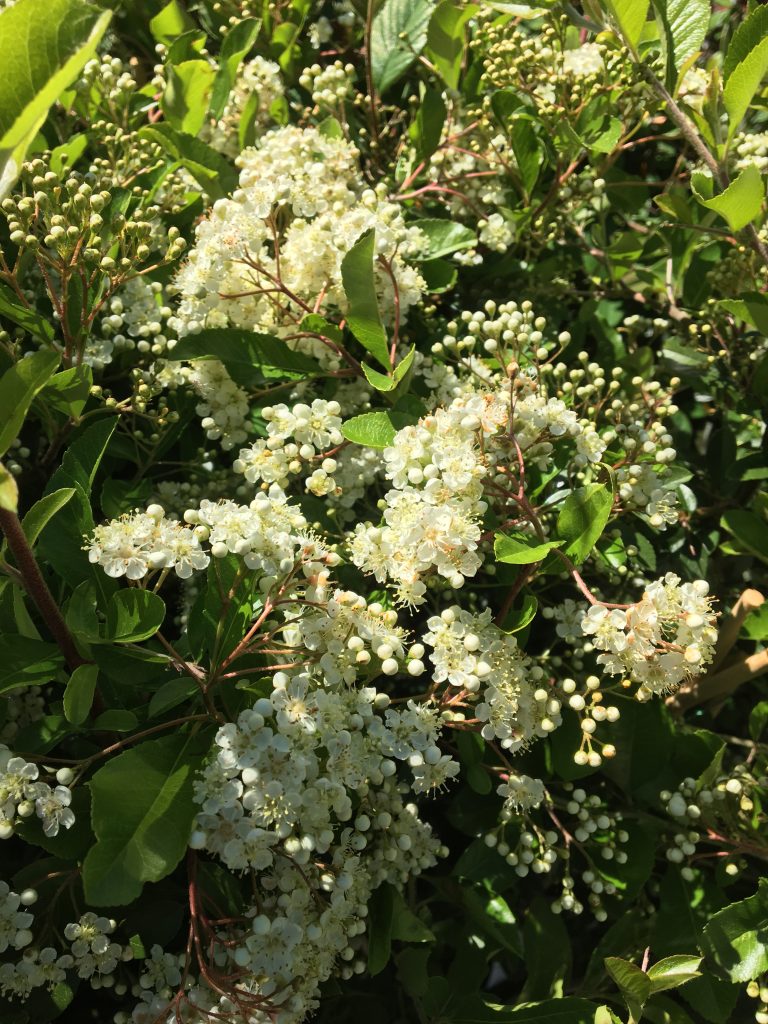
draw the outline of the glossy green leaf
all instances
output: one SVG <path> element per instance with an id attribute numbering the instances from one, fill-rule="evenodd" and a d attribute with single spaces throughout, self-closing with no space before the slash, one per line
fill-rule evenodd
<path id="1" fill-rule="evenodd" d="M 589 484 L 572 492 L 566 497 L 557 521 L 557 536 L 566 542 L 565 553 L 577 564 L 583 562 L 592 550 L 602 534 L 610 517 L 613 505 L 613 495 L 611 489 L 602 484 Z"/>
<path id="2" fill-rule="evenodd" d="M 194 136 L 199 132 L 204 122 L 216 72 L 213 67 L 206 59 L 190 59 L 175 65 L 165 64 L 167 78 L 166 85 L 161 101 L 161 108 L 171 127 L 183 133 Z"/>
<path id="3" fill-rule="evenodd" d="M 33 399 L 50 379 L 59 363 L 61 357 L 55 352 L 41 350 L 15 364 L 0 377 L 0 457 L 6 452 L 19 433 Z"/>
<path id="4" fill-rule="evenodd" d="M 539 542 L 536 537 L 518 532 L 517 534 L 497 534 L 494 543 L 494 552 L 496 560 L 505 563 L 518 565 L 531 564 L 543 560 L 552 549 L 562 547 L 565 541 L 561 540 Z"/>
<path id="5" fill-rule="evenodd" d="M 757 217 L 761 212 L 765 196 L 765 184 L 758 168 L 753 164 L 748 164 L 724 191 L 716 195 L 712 195 L 712 178 L 700 172 L 693 174 L 691 180 L 692 190 L 700 204 L 718 213 L 726 220 L 733 231 L 740 230 Z"/>
<path id="6" fill-rule="evenodd" d="M 117 643 L 137 642 L 151 637 L 159 628 L 165 618 L 165 604 L 158 595 L 150 591 L 133 588 L 117 591 L 112 597 L 108 608 L 105 638 Z"/>
<path id="7" fill-rule="evenodd" d="M 652 985 L 648 975 L 635 965 L 630 962 L 617 957 L 609 957 L 604 960 L 606 969 L 618 987 L 634 1022 L 639 1022 L 645 1004 L 651 996 Z"/>
<path id="8" fill-rule="evenodd" d="M 726 907 L 714 915 L 704 928 L 702 936 L 702 949 L 708 959 L 712 960 L 727 973 L 732 982 L 743 983 L 760 977 L 768 968 L 768 881 L 761 879 L 757 893 L 751 897 Z"/>
<path id="9" fill-rule="evenodd" d="M 702 962 L 702 957 L 683 955 L 674 955 L 657 962 L 648 969 L 647 975 L 651 982 L 652 994 L 676 988 L 701 975 L 699 968 Z"/>
<path id="10" fill-rule="evenodd" d="M 98 469 L 117 424 L 117 416 L 108 415 L 82 431 L 65 452 L 61 465 L 48 482 L 46 495 L 62 488 L 74 487 L 75 493 L 53 522 L 46 525 L 40 535 L 39 541 L 41 556 L 73 587 L 86 580 L 92 580 L 103 595 L 114 590 L 115 582 L 104 575 L 102 568 L 89 564 L 87 553 L 83 550 L 84 538 L 95 526 L 90 504 L 90 492 Z"/>
<path id="11" fill-rule="evenodd" d="M 747 509 L 729 509 L 722 517 L 720 521 L 722 526 L 731 533 L 743 548 L 763 561 L 768 562 L 768 524 L 753 512 Z"/>
<path id="12" fill-rule="evenodd" d="M 427 53 L 448 87 L 455 90 L 458 86 L 465 46 L 465 36 L 466 22 L 480 9 L 474 4 L 460 4 L 450 0 L 442 0 L 430 18 L 427 33 Z"/>
<path id="13" fill-rule="evenodd" d="M 723 102 L 729 118 L 728 134 L 731 139 L 738 129 L 768 69 L 768 37 L 763 37 L 736 66 L 732 68 L 723 90 Z"/>
<path id="14" fill-rule="evenodd" d="M 236 188 L 238 177 L 235 169 L 224 156 L 193 135 L 175 130 L 170 124 L 161 123 L 143 127 L 140 131 L 140 136 L 156 143 L 180 166 L 186 169 L 210 198 L 214 200 L 225 197 Z"/>
<path id="15" fill-rule="evenodd" d="M 437 149 L 440 143 L 443 128 L 447 114 L 447 109 L 440 90 L 429 88 L 425 91 L 418 108 L 416 117 L 409 129 L 409 134 L 416 146 L 420 161 L 428 161 Z"/>
<path id="16" fill-rule="evenodd" d="M 262 19 L 246 18 L 239 21 L 230 28 L 224 38 L 219 56 L 219 65 L 213 85 L 210 106 L 210 115 L 214 118 L 219 118 L 225 107 L 236 79 L 239 66 L 252 48 L 258 36 Z"/>
<path id="17" fill-rule="evenodd" d="M 162 8 L 149 22 L 149 29 L 157 42 L 167 45 L 180 35 L 195 28 L 195 24 L 187 13 L 179 0 L 170 0 Z"/>
<path id="18" fill-rule="evenodd" d="M 365 413 L 349 419 L 342 424 L 342 433 L 346 439 L 354 443 L 369 447 L 381 449 L 388 447 L 393 441 L 398 430 L 417 421 L 418 417 L 394 410 Z"/>
<path id="19" fill-rule="evenodd" d="M 92 797 L 92 824 L 97 841 L 85 858 L 82 877 L 87 902 L 93 906 L 124 906 L 139 896 L 146 882 L 156 882 L 170 874 L 184 856 L 197 807 L 192 798 L 192 783 L 207 743 L 203 747 L 199 736 L 192 738 L 179 734 L 140 743 L 114 758 L 97 771 L 90 782 Z"/>
<path id="20" fill-rule="evenodd" d="M 366 363 L 362 363 L 362 368 L 368 382 L 377 390 L 383 392 L 390 392 L 395 390 L 411 368 L 415 355 L 415 344 L 408 353 L 395 368 L 390 376 L 385 375 L 369 367 Z"/>
<path id="21" fill-rule="evenodd" d="M 377 888 L 369 900 L 368 909 L 368 960 L 367 964 L 369 975 L 374 976 L 380 973 L 388 963 L 391 955 L 392 927 L 394 912 L 394 889 L 386 883 Z"/>
<path id="22" fill-rule="evenodd" d="M 636 48 L 638 42 L 646 21 L 651 0 L 607 0 L 608 9 L 614 18 L 624 39 L 632 49 Z"/>
<path id="23" fill-rule="evenodd" d="M 723 79 L 726 83 L 732 71 L 748 57 L 749 53 L 763 41 L 768 35 L 768 7 L 761 5 L 755 7 L 748 15 L 736 28 L 730 40 L 723 62 Z"/>
<path id="24" fill-rule="evenodd" d="M 75 488 L 65 487 L 57 490 L 39 499 L 25 515 L 22 521 L 22 526 L 30 546 L 34 545 L 43 529 L 59 510 L 63 508 L 75 493 Z"/>
<path id="25" fill-rule="evenodd" d="M 708 30 L 711 10 L 710 0 L 653 0 L 659 26 L 667 70 L 666 75 L 668 87 L 673 88 L 677 77 L 689 58 L 700 51 Z"/>
<path id="26" fill-rule="evenodd" d="M 427 26 L 435 5 L 429 0 L 386 0 L 373 19 L 371 38 L 371 68 L 374 85 L 379 92 L 384 92 L 408 70 L 423 49 L 427 36 Z"/>
<path id="27" fill-rule="evenodd" d="M 532 123 L 528 118 L 520 117 L 514 117 L 508 127 L 508 131 L 510 142 L 525 194 L 529 196 L 537 181 L 543 165 L 544 150 L 537 137 Z"/>
<path id="28" fill-rule="evenodd" d="M 426 218 L 415 222 L 415 226 L 425 235 L 428 244 L 419 254 L 419 258 L 423 260 L 430 260 L 472 247 L 477 243 L 477 237 L 475 232 L 461 224 L 447 220 Z"/>
<path id="29" fill-rule="evenodd" d="M 391 368 L 386 333 L 380 318 L 376 291 L 374 270 L 375 242 L 374 230 L 370 229 L 361 235 L 355 244 L 345 255 L 341 264 L 342 283 L 349 305 L 348 325 L 354 336 L 388 372 Z"/>
<path id="30" fill-rule="evenodd" d="M 31 307 L 23 304 L 20 298 L 8 287 L 4 284 L 0 284 L 0 314 L 19 326 L 45 345 L 49 345 L 53 342 L 55 335 L 54 329 L 50 322 Z"/>
<path id="31" fill-rule="evenodd" d="M 261 376 L 304 375 L 320 372 L 319 365 L 310 357 L 290 349 L 284 341 L 270 335 L 253 333 L 237 328 L 209 328 L 183 338 L 167 354 L 166 358 L 175 361 L 188 361 L 201 358 L 213 358 L 221 361 L 233 376 L 238 377 L 259 372 Z"/>
<path id="32" fill-rule="evenodd" d="M 111 13 L 81 0 L 21 0 L 0 13 L 0 64 L 6 86 L 0 94 L 0 199 L 6 195 L 18 174 L 28 148 L 44 122 L 50 107 L 74 80 L 88 60 L 92 58 L 111 18 Z"/>
<path id="33" fill-rule="evenodd" d="M 0 637 L 0 693 L 22 686 L 44 685 L 52 680 L 63 665 L 63 656 L 55 645 L 35 639 L 6 633 Z"/>
<path id="34" fill-rule="evenodd" d="M 67 683 L 63 698 L 64 713 L 68 721 L 75 725 L 81 725 L 89 716 L 93 702 L 98 674 L 98 666 L 94 664 L 85 664 L 79 666 L 74 670 Z"/>

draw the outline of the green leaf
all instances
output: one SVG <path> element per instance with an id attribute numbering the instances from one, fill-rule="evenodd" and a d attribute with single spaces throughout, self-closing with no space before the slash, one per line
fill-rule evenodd
<path id="1" fill-rule="evenodd" d="M 208 60 L 190 59 L 175 65 L 165 64 L 167 78 L 165 90 L 160 103 L 162 111 L 172 127 L 191 136 L 196 136 L 204 123 L 216 72 Z"/>
<path id="2" fill-rule="evenodd" d="M 389 962 L 391 952 L 392 930 L 394 911 L 394 888 L 385 882 L 377 888 L 369 899 L 368 908 L 368 971 L 371 976 L 379 974 Z"/>
<path id="3" fill-rule="evenodd" d="M 607 0 L 607 5 L 617 24 L 624 39 L 632 50 L 635 50 L 646 21 L 651 0 Z"/>
<path id="4" fill-rule="evenodd" d="M 59 510 L 65 506 L 75 493 L 75 488 L 61 488 L 41 498 L 31 507 L 22 520 L 22 526 L 28 542 L 33 547 L 40 534 L 47 524 L 56 514 Z"/>
<path id="5" fill-rule="evenodd" d="M 373 19 L 371 35 L 371 70 L 374 86 L 380 92 L 384 92 L 399 79 L 417 58 L 423 49 L 427 36 L 427 26 L 435 5 L 428 0 L 387 0 Z"/>
<path id="6" fill-rule="evenodd" d="M 165 604 L 159 596 L 149 591 L 133 588 L 125 590 L 119 590 L 112 596 L 107 612 L 107 617 L 105 639 L 118 643 L 137 642 L 151 637 L 159 628 L 165 618 Z"/>
<path id="7" fill-rule="evenodd" d="M 29 408 L 35 396 L 45 385 L 51 377 L 60 360 L 59 353 L 41 350 L 26 358 L 20 360 L 4 373 L 0 381 L 0 457 L 4 454 L 18 435 Z"/>
<path id="8" fill-rule="evenodd" d="M 149 20 L 149 28 L 152 35 L 157 42 L 169 45 L 179 36 L 195 28 L 195 24 L 182 5 L 178 0 L 170 0 L 155 17 Z"/>
<path id="9" fill-rule="evenodd" d="M 465 46 L 465 23 L 479 10 L 478 6 L 472 3 L 461 5 L 450 0 L 442 0 L 430 18 L 427 33 L 427 53 L 445 82 L 452 89 L 457 89 Z"/>
<path id="10" fill-rule="evenodd" d="M 566 499 L 557 520 L 557 535 L 566 542 L 565 553 L 577 564 L 583 562 L 592 550 L 605 529 L 613 507 L 613 495 L 611 490 L 604 484 L 589 484 L 572 492 Z"/>
<path id="11" fill-rule="evenodd" d="M 0 95 L 0 199 L 5 196 L 18 175 L 27 150 L 46 118 L 50 107 L 74 80 L 88 60 L 93 56 L 111 18 L 111 14 L 81 0 L 21 0 L 0 13 L 0 65 L 6 87 Z"/>
<path id="12" fill-rule="evenodd" d="M 158 717 L 174 707 L 188 700 L 200 692 L 195 680 L 187 676 L 176 679 L 172 679 L 162 685 L 152 697 L 148 709 L 148 719 Z"/>
<path id="13" fill-rule="evenodd" d="M 73 167 L 84 153 L 88 145 L 88 136 L 83 132 L 70 136 L 64 143 L 51 150 L 50 167 L 52 171 L 62 177 L 65 171 Z"/>
<path id="14" fill-rule="evenodd" d="M 134 731 L 138 726 L 138 719 L 135 713 L 128 710 L 112 709 L 104 712 L 92 723 L 92 729 L 97 732 L 115 732 L 124 733 Z"/>
<path id="15" fill-rule="evenodd" d="M 652 994 L 679 987 L 702 974 L 698 969 L 702 961 L 701 957 L 685 955 L 673 955 L 658 962 L 649 968 L 647 974 L 651 982 Z"/>
<path id="16" fill-rule="evenodd" d="M 620 990 L 634 1023 L 639 1021 L 645 1004 L 651 995 L 652 987 L 649 977 L 638 967 L 630 962 L 617 957 L 608 957 L 604 962 L 608 972 Z"/>
<path id="17" fill-rule="evenodd" d="M 745 292 L 735 299 L 726 299 L 718 301 L 717 306 L 726 310 L 736 317 L 760 331 L 761 334 L 768 335 L 768 301 L 765 296 L 757 292 Z M 768 7 L 759 9 L 768 12 Z"/>
<path id="18" fill-rule="evenodd" d="M 237 187 L 238 173 L 224 156 L 202 141 L 189 134 L 175 130 L 170 124 L 160 123 L 153 125 L 144 126 L 139 133 L 141 137 L 157 143 L 175 160 L 177 165 L 185 168 L 195 179 L 208 196 L 214 200 L 225 197 Z"/>
<path id="19" fill-rule="evenodd" d="M 415 344 L 409 352 L 394 369 L 391 376 L 384 375 L 373 369 L 363 362 L 361 365 L 366 378 L 375 389 L 382 392 L 390 392 L 396 389 L 412 366 L 415 354 Z"/>
<path id="20" fill-rule="evenodd" d="M 156 882 L 170 874 L 184 856 L 197 807 L 192 798 L 192 781 L 210 740 L 199 734 L 193 738 L 177 735 L 143 742 L 119 755 L 95 773 L 89 785 L 92 793 L 92 824 L 97 841 L 85 858 L 82 874 L 86 900 L 92 906 L 124 906 L 139 896 L 146 882 Z"/>
<path id="21" fill-rule="evenodd" d="M 86 580 L 92 580 L 103 595 L 112 592 L 116 586 L 99 567 L 91 565 L 83 548 L 83 537 L 95 527 L 89 499 L 94 478 L 117 424 L 117 417 L 109 415 L 81 432 L 65 453 L 61 465 L 51 478 L 46 488 L 46 495 L 63 487 L 75 487 L 75 494 L 52 523 L 47 524 L 40 536 L 40 550 L 43 557 L 59 575 L 74 587 Z"/>
<path id="22" fill-rule="evenodd" d="M 77 667 L 71 675 L 66 687 L 63 698 L 64 714 L 68 721 L 75 725 L 81 725 L 89 716 L 93 702 L 98 674 L 98 666 L 94 664 L 85 664 Z"/>
<path id="23" fill-rule="evenodd" d="M 659 25 L 666 66 L 666 77 L 668 88 L 674 88 L 677 77 L 689 58 L 700 51 L 708 30 L 711 10 L 710 0 L 653 0 Z M 627 0 L 628 5 L 633 0 Z"/>
<path id="24" fill-rule="evenodd" d="M 691 178 L 691 189 L 700 204 L 718 213 L 726 220 L 733 231 L 740 230 L 757 217 L 761 212 L 765 194 L 765 186 L 759 170 L 754 164 L 748 164 L 723 192 L 717 195 L 712 195 L 712 178 L 701 172 L 694 173 Z"/>
<path id="25" fill-rule="evenodd" d="M 525 194 L 529 197 L 538 179 L 543 163 L 543 148 L 539 142 L 530 119 L 526 117 L 514 117 L 508 127 L 510 142 Z"/>
<path id="26" fill-rule="evenodd" d="M 397 431 L 418 421 L 418 417 L 394 410 L 366 413 L 352 418 L 342 423 L 342 433 L 346 439 L 354 443 L 369 447 L 381 449 L 388 447 L 394 439 Z"/>
<path id="27" fill-rule="evenodd" d="M 183 338 L 167 353 L 166 358 L 172 361 L 189 361 L 200 358 L 214 358 L 221 361 L 233 377 L 239 380 L 245 380 L 257 370 L 262 377 L 320 374 L 320 368 L 316 361 L 302 353 L 291 350 L 285 342 L 269 335 L 253 333 L 237 328 L 209 328 Z"/>
<path id="28" fill-rule="evenodd" d="M 594 1024 L 623 1024 L 620 1018 L 616 1016 L 613 1012 L 607 1005 L 603 1005 L 595 1011 Z"/>
<path id="29" fill-rule="evenodd" d="M 570 969 L 572 954 L 569 935 L 561 916 L 552 912 L 549 901 L 541 896 L 536 896 L 527 912 L 523 927 L 523 942 L 526 972 L 525 984 L 520 997 L 525 1000 L 540 999 L 561 995 L 564 982 Z"/>
<path id="30" fill-rule="evenodd" d="M 210 116 L 216 119 L 220 117 L 225 107 L 236 78 L 239 66 L 256 41 L 261 25 L 261 19 L 245 18 L 230 28 L 224 38 L 219 57 L 219 67 L 213 84 L 210 107 Z"/>
<path id="31" fill-rule="evenodd" d="M 88 400 L 93 382 L 93 374 L 90 366 L 82 365 L 69 368 L 54 374 L 42 390 L 38 400 L 46 406 L 61 412 L 69 419 L 76 420 L 80 417 Z"/>
<path id="32" fill-rule="evenodd" d="M 732 36 L 723 63 L 723 79 L 726 83 L 731 73 L 749 54 L 757 46 L 768 36 L 768 9 L 764 6 L 757 6 L 738 26 Z"/>
<path id="33" fill-rule="evenodd" d="M 388 372 L 391 368 L 386 333 L 380 319 L 376 293 L 374 269 L 375 237 L 374 228 L 363 233 L 355 244 L 345 255 L 341 264 L 342 283 L 349 305 L 348 325 L 354 336 Z"/>
<path id="34" fill-rule="evenodd" d="M 425 261 L 431 260 L 454 252 L 473 247 L 477 242 L 477 236 L 472 230 L 456 222 L 435 218 L 427 218 L 414 222 L 413 226 L 417 227 L 427 238 L 429 244 L 418 255 L 418 259 Z"/>
<path id="35" fill-rule="evenodd" d="M 511 1009 L 506 1022 L 498 1013 L 493 1017 L 488 1017 L 489 1021 L 498 1020 L 499 1024 L 526 1024 L 593 1024 L 596 1005 L 580 998 L 567 997 L 562 999 L 554 999 L 519 1006 Z M 508 1010 L 508 1007 L 494 1007 L 498 1010 Z"/>
<path id="36" fill-rule="evenodd" d="M 393 889 L 393 909 L 391 931 L 391 937 L 399 941 L 421 943 L 434 941 L 435 937 L 433 933 L 409 907 L 400 891 Z"/>
<path id="37" fill-rule="evenodd" d="M 0 637 L 0 693 L 21 686 L 43 685 L 50 682 L 63 665 L 63 658 L 57 646 L 39 640 L 17 635 L 6 634 Z"/>
<path id="38" fill-rule="evenodd" d="M 729 118 L 728 138 L 731 139 L 738 129 L 768 69 L 768 37 L 763 37 L 759 43 L 751 49 L 746 57 L 731 70 L 723 91 L 723 102 Z"/>
<path id="39" fill-rule="evenodd" d="M 502 534 L 496 534 L 494 545 L 494 552 L 496 560 L 505 563 L 519 565 L 530 564 L 542 561 L 551 550 L 563 546 L 564 540 L 536 542 L 537 539 L 526 534 L 518 533 L 512 535 Z"/>
<path id="40" fill-rule="evenodd" d="M 740 545 L 747 551 L 763 561 L 768 562 L 768 524 L 753 512 L 746 509 L 730 509 L 721 517 L 720 525 L 733 535 Z"/>
<path id="41" fill-rule="evenodd" d="M 32 308 L 23 305 L 6 285 L 0 283 L 0 313 L 19 326 L 45 345 L 50 345 L 54 340 L 55 332 L 50 322 L 43 317 Z"/>
<path id="42" fill-rule="evenodd" d="M 752 740 L 757 741 L 763 733 L 768 722 L 768 701 L 760 701 L 751 709 L 749 717 L 749 733 Z"/>
<path id="43" fill-rule="evenodd" d="M 409 135 L 414 142 L 420 161 L 427 161 L 438 148 L 447 114 L 447 109 L 440 90 L 428 88 L 425 92 L 418 109 L 416 117 L 409 129 Z"/>
<path id="44" fill-rule="evenodd" d="M 732 982 L 744 983 L 757 978 L 768 969 L 768 881 L 761 878 L 757 893 L 751 897 L 726 907 L 714 915 L 703 929 L 701 946 L 705 956 L 711 959 L 728 974 Z"/>

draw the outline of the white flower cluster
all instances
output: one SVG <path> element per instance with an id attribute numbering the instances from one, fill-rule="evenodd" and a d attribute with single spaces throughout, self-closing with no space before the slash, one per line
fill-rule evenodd
<path id="1" fill-rule="evenodd" d="M 144 512 L 136 511 L 95 527 L 87 547 L 90 562 L 101 566 L 107 575 L 116 578 L 124 576 L 130 580 L 138 580 L 155 570 L 174 570 L 181 579 L 188 579 L 193 572 L 206 568 L 210 558 L 201 548 L 198 535 L 180 523 L 166 518 L 163 507 L 154 503 Z"/>
<path id="2" fill-rule="evenodd" d="M 308 530 L 306 519 L 297 507 L 289 503 L 283 491 L 275 484 L 266 492 L 259 493 L 248 506 L 229 500 L 214 502 L 203 498 L 197 508 L 185 510 L 183 523 L 166 518 L 161 505 L 150 505 L 145 512 L 137 511 L 96 527 L 87 546 L 90 562 L 100 564 L 109 576 L 140 580 L 150 572 L 174 570 L 182 580 L 209 566 L 210 557 L 223 558 L 230 554 L 242 557 L 246 567 L 262 573 L 261 586 L 267 590 L 277 577 L 287 577 L 300 565 L 304 577 L 313 579 L 318 587 L 328 580 L 328 567 L 338 564 L 339 556 L 325 548 Z M 207 541 L 208 551 L 200 546 Z"/>
<path id="3" fill-rule="evenodd" d="M 75 816 L 70 807 L 72 792 L 63 783 L 52 787 L 39 780 L 39 769 L 37 765 L 14 755 L 6 745 L 0 743 L 0 839 L 7 839 L 11 837 L 18 822 L 35 815 L 40 818 L 45 836 L 52 837 L 57 836 L 61 828 L 68 829 L 74 824 Z M 62 778 L 71 778 L 71 772 L 64 768 Z"/>
<path id="4" fill-rule="evenodd" d="M 256 129 L 264 130 L 272 121 L 271 110 L 274 103 L 282 99 L 284 92 L 284 86 L 279 65 L 260 56 L 256 56 L 242 65 L 238 72 L 226 105 L 218 121 L 203 126 L 200 137 L 215 149 L 232 158 L 236 157 L 242 148 L 239 138 L 239 130 L 244 118 Z"/>
<path id="5" fill-rule="evenodd" d="M 664 577 L 647 586 L 640 601 L 625 608 L 607 607 L 601 604 L 592 605 L 582 618 L 582 630 L 595 650 L 600 651 L 597 660 L 609 674 L 621 674 L 640 684 L 637 696 L 641 699 L 673 690 L 686 680 L 700 673 L 713 658 L 717 632 L 708 583 L 703 580 L 682 584 L 679 577 L 668 572 Z"/>
<path id="6" fill-rule="evenodd" d="M 321 463 L 306 480 L 306 490 L 318 496 L 336 492 L 334 474 L 338 467 L 337 460 L 324 452 L 331 452 L 344 442 L 341 430 L 340 406 L 339 402 L 314 399 L 310 405 L 299 403 L 290 408 L 284 404 L 264 407 L 261 414 L 267 423 L 267 440 L 259 439 L 248 449 L 241 449 L 239 457 L 232 466 L 235 472 L 244 474 L 250 483 L 276 483 L 282 487 L 287 486 L 290 475 L 300 473 L 305 464 L 321 459 Z"/>
<path id="7" fill-rule="evenodd" d="M 241 169 L 239 187 L 230 198 L 216 201 L 209 216 L 197 227 L 196 242 L 175 282 L 182 299 L 172 324 L 182 336 L 205 327 L 237 326 L 252 330 L 273 331 L 300 320 L 311 304 L 321 296 L 326 305 L 344 310 L 346 303 L 341 277 L 342 259 L 364 231 L 375 228 L 377 255 L 386 259 L 389 270 L 377 264 L 378 289 L 385 317 L 391 317 L 396 283 L 402 316 L 421 296 L 424 286 L 419 274 L 405 259 L 409 252 L 416 253 L 424 246 L 420 230 L 406 228 L 399 205 L 385 201 L 386 188 L 366 189 L 358 165 L 358 152 L 350 142 L 325 136 L 315 128 L 285 127 L 266 134 L 257 148 L 244 151 L 239 158 Z"/>
<path id="8" fill-rule="evenodd" d="M 211 555 L 218 559 L 233 554 L 242 557 L 246 566 L 252 570 L 258 570 L 268 578 L 287 575 L 300 563 L 306 577 L 313 577 L 339 561 L 338 556 L 328 551 L 308 532 L 306 519 L 297 507 L 289 503 L 284 492 L 274 483 L 266 493 L 259 493 L 247 507 L 228 500 L 217 502 L 203 500 L 197 509 L 186 510 L 184 519 L 194 527 L 194 534 L 209 543 Z"/>
<path id="9" fill-rule="evenodd" d="M 151 282 L 143 277 L 133 277 L 128 280 L 108 302 L 105 310 L 97 322 L 96 329 L 88 338 L 83 357 L 83 361 L 97 370 L 112 362 L 115 351 L 135 350 L 143 354 L 163 355 L 167 347 L 168 339 L 165 333 L 165 323 L 172 314 L 170 307 L 162 304 L 162 285 L 158 282 Z"/>
<path id="10" fill-rule="evenodd" d="M 523 654 L 513 636 L 506 634 L 491 622 L 490 609 L 476 616 L 454 605 L 428 620 L 429 631 L 424 636 L 424 642 L 433 648 L 429 657 L 434 666 L 434 682 L 444 682 L 481 698 L 475 709 L 476 716 L 483 724 L 481 734 L 487 740 L 498 739 L 504 749 L 514 751 L 551 732 L 560 724 L 560 703 L 547 687 L 544 671 Z"/>
<path id="11" fill-rule="evenodd" d="M 604 49 L 598 42 L 587 42 L 576 48 L 565 50 L 562 55 L 562 65 L 564 73 L 577 77 L 591 76 L 600 74 L 605 68 Z"/>
<path id="12" fill-rule="evenodd" d="M 257 899 L 248 931 L 228 935 L 231 960 L 244 972 L 238 985 L 249 994 L 268 998 L 285 1024 L 299 1020 L 316 1005 L 319 985 L 338 969 L 357 960 L 371 891 L 384 882 L 400 885 L 434 863 L 441 850 L 429 827 L 419 819 L 415 805 L 406 801 L 408 791 L 420 792 L 435 788 L 457 773 L 458 765 L 440 752 L 436 742 L 440 723 L 436 710 L 411 703 L 399 711 L 387 706 L 390 699 L 372 689 L 313 687 L 307 677 L 278 678 L 273 693 L 217 732 L 213 757 L 196 786 L 196 797 L 202 806 L 191 840 L 192 848 L 209 850 L 232 871 L 254 870 Z M 397 762 L 409 766 L 411 785 L 398 781 Z"/>
<path id="13" fill-rule="evenodd" d="M 304 70 L 299 77 L 299 84 L 311 93 L 313 103 L 322 108 L 336 109 L 353 94 L 356 71 L 354 65 L 337 60 L 332 64 L 322 68 L 319 64 L 314 64 Z"/>
<path id="14" fill-rule="evenodd" d="M 6 961 L 0 965 L 0 991 L 5 997 L 26 1000 L 34 989 L 45 987 L 50 990 L 66 980 L 68 971 L 75 971 L 78 977 L 88 981 L 93 989 L 108 988 L 114 985 L 114 972 L 119 963 L 131 960 L 133 956 L 132 949 L 111 941 L 109 937 L 116 927 L 115 921 L 87 912 L 76 922 L 68 923 L 64 928 L 64 937 L 71 943 L 70 952 L 61 954 L 53 947 L 38 948 L 32 945 L 33 935 L 30 926 L 35 918 L 32 913 L 18 910 L 20 906 L 31 906 L 37 899 L 37 892 L 30 888 L 19 894 L 11 891 L 6 882 L 0 882 L 0 953 L 12 948 L 25 951 L 18 962 Z"/>
<path id="15" fill-rule="evenodd" d="M 761 173 L 768 173 L 768 132 L 759 132 L 757 133 L 740 133 L 736 135 L 732 146 L 735 157 L 734 162 L 735 169 L 740 171 L 751 165 L 755 165 Z"/>
<path id="16" fill-rule="evenodd" d="M 524 774 L 509 774 L 504 782 L 497 787 L 496 793 L 505 799 L 500 814 L 500 822 L 505 823 L 510 821 L 522 811 L 538 808 L 545 799 L 546 795 L 546 790 L 542 781 Z"/>
<path id="17" fill-rule="evenodd" d="M 333 590 L 320 609 L 307 609 L 297 622 L 292 622 L 283 628 L 282 635 L 285 642 L 300 652 L 310 652 L 315 662 L 310 670 L 320 685 L 336 686 L 342 683 L 351 685 L 357 681 L 359 673 L 394 675 L 400 670 L 405 658 L 405 631 L 397 626 L 397 613 L 374 602 L 367 604 L 365 599 L 352 591 Z M 418 675 L 424 670 L 423 663 L 414 657 L 408 663 L 409 674 Z"/>

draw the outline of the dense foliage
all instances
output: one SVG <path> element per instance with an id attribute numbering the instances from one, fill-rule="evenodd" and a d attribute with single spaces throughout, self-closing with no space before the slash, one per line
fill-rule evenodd
<path id="1" fill-rule="evenodd" d="M 0 0 L 0 1018 L 4 1024 L 99 1021 L 120 1024 L 344 1024 L 689 1024 L 768 1021 L 768 834 L 768 671 L 766 406 L 768 402 L 768 86 L 768 8 L 753 0 L 540 0 L 539 4 L 453 0 Z"/>

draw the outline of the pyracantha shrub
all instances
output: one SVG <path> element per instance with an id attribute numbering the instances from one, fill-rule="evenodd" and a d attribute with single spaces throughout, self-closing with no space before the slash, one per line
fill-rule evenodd
<path id="1" fill-rule="evenodd" d="M 765 418 L 768 389 L 768 120 L 768 14 L 756 0 L 540 0 L 540 4 L 446 0 L 123 0 L 0 0 L 0 1000 L 2 1024 L 303 1024 L 486 1024 L 715 1024 L 768 1019 L 767 620 L 768 506 Z"/>

